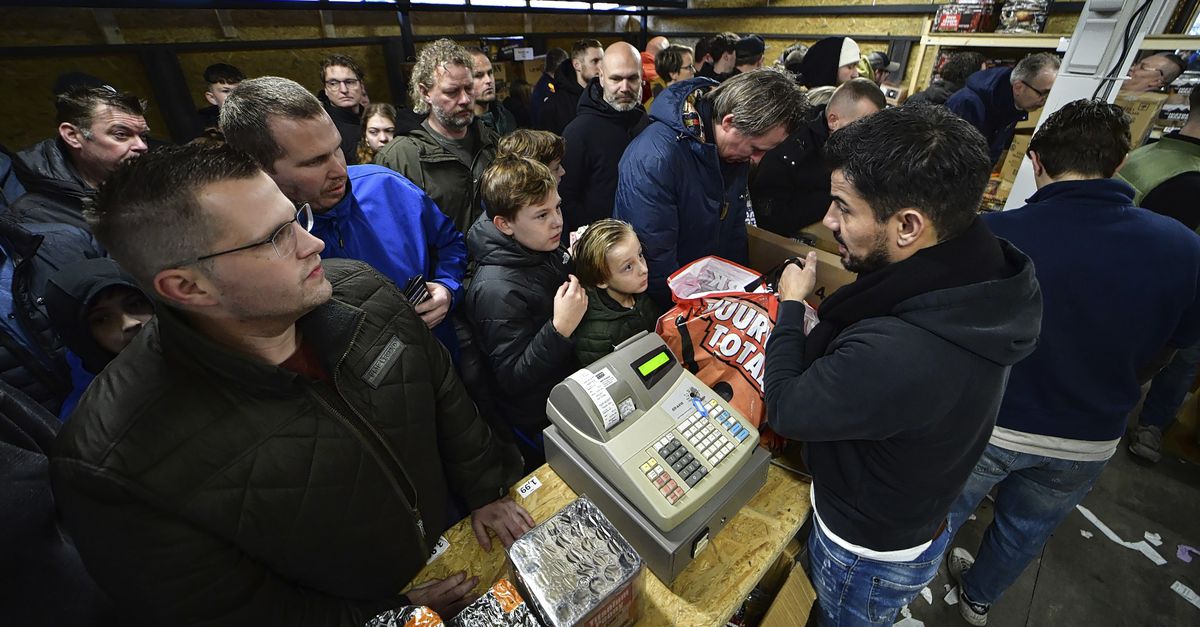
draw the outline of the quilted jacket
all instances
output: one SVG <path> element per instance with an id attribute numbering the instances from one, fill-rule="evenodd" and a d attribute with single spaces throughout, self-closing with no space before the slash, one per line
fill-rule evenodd
<path id="1" fill-rule="evenodd" d="M 499 498 L 517 477 L 522 464 L 514 449 L 499 444 L 467 395 L 445 352 L 392 283 L 360 261 L 330 260 L 323 262 L 335 296 L 296 323 L 333 382 L 316 382 L 294 372 L 257 362 L 220 346 L 195 331 L 166 306 L 92 384 L 58 440 L 52 460 L 52 484 L 62 516 L 94 578 L 134 620 L 150 625 L 361 626 L 376 613 L 403 604 L 397 596 L 424 564 L 440 533 L 450 524 L 451 492 L 470 510 Z"/>

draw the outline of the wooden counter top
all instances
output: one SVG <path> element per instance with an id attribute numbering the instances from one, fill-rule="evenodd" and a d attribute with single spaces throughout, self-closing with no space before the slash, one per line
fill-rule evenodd
<path id="1" fill-rule="evenodd" d="M 710 543 L 707 549 L 681 573 L 669 589 L 647 568 L 645 572 L 644 612 L 638 624 L 647 626 L 684 625 L 691 627 L 724 625 L 799 530 L 810 512 L 809 483 L 797 476 L 773 465 L 769 467 L 766 484 Z M 495 539 L 491 553 L 484 552 L 475 539 L 468 520 L 461 521 L 443 534 L 451 546 L 413 579 L 414 585 L 462 570 L 481 578 L 474 594 L 481 595 L 506 572 L 505 553 Z M 523 505 L 539 524 L 578 496 L 548 466 L 544 465 L 531 474 L 543 484 L 524 499 L 512 491 L 513 498 Z M 524 485 L 528 477 L 516 485 Z"/>

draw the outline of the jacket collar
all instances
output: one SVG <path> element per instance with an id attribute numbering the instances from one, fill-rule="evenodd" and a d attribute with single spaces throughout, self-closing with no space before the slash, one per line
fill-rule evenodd
<path id="1" fill-rule="evenodd" d="M 4 257 L 11 256 L 16 264 L 35 255 L 45 236 L 32 233 L 10 218 L 6 217 L 0 217 L 0 245 L 2 245 Z"/>
<path id="2" fill-rule="evenodd" d="M 1068 206 L 1081 205 L 1132 206 L 1135 193 L 1132 187 L 1123 181 L 1115 179 L 1093 179 L 1089 180 L 1055 182 L 1040 189 L 1025 202 L 1032 205 L 1036 203 L 1063 204 Z"/>

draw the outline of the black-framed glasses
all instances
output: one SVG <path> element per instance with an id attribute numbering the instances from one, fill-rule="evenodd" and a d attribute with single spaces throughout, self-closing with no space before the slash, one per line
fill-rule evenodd
<path id="1" fill-rule="evenodd" d="M 330 79 L 325 82 L 325 86 L 331 89 L 338 89 L 340 85 L 345 85 L 348 89 L 352 89 L 356 87 L 360 84 L 360 80 L 356 78 L 342 80 L 336 79 Z"/>
<path id="2" fill-rule="evenodd" d="M 1023 80 L 1019 81 L 1042 98 L 1047 98 L 1050 91 L 1049 89 L 1043 91 L 1038 89 L 1028 82 L 1022 79 Z"/>
<path id="3" fill-rule="evenodd" d="M 296 214 L 292 219 L 275 229 L 269 237 L 253 243 L 197 257 L 168 267 L 176 267 L 188 265 L 216 257 L 267 245 L 271 245 L 277 257 L 282 258 L 293 254 L 296 249 L 297 237 L 293 224 L 297 225 L 306 232 L 311 232 L 314 222 L 312 211 L 309 203 L 304 203 L 299 206 Z"/>
<path id="4" fill-rule="evenodd" d="M 1145 59 L 1131 66 L 1131 71 L 1152 71 L 1158 73 L 1160 80 L 1165 80 L 1165 74 L 1161 68 L 1152 67 L 1147 64 Z"/>

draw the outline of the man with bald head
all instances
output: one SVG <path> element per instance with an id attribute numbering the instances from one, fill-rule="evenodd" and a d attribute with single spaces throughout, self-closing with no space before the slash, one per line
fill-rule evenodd
<path id="1" fill-rule="evenodd" d="M 668 48 L 671 44 L 666 37 L 657 36 L 650 39 L 647 43 L 645 49 L 641 54 L 643 78 L 642 96 L 644 105 L 653 95 L 653 87 L 656 83 L 664 87 L 667 81 L 668 77 L 659 77 L 655 65 L 655 60 L 658 53 Z"/>
<path id="2" fill-rule="evenodd" d="M 649 122 L 642 104 L 642 65 L 638 50 L 628 43 L 618 42 L 605 49 L 598 76 L 590 81 L 579 100 L 577 117 L 567 125 L 563 133 L 567 143 L 563 166 L 566 171 L 559 187 L 564 223 L 564 241 L 571 231 L 600 219 L 611 217 L 618 178 L 618 164 L 628 144 Z"/>
<path id="3" fill-rule="evenodd" d="M 1170 84 L 1186 70 L 1186 64 L 1183 59 L 1173 53 L 1158 53 L 1144 58 L 1131 66 L 1128 74 L 1129 78 L 1121 85 L 1120 93 L 1127 95 L 1157 91 Z"/>

